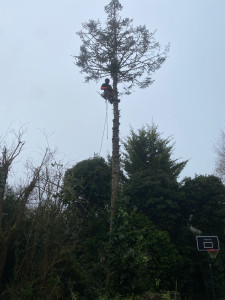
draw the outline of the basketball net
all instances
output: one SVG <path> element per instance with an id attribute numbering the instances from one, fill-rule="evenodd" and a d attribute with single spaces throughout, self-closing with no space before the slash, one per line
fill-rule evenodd
<path id="1" fill-rule="evenodd" d="M 215 249 L 208 249 L 206 250 L 209 255 L 211 259 L 215 259 L 219 251 Z"/>

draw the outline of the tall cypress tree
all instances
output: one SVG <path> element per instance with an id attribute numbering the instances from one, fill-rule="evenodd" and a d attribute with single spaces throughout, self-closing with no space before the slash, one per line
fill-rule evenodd
<path id="1" fill-rule="evenodd" d="M 131 90 L 134 86 L 145 88 L 153 83 L 152 74 L 158 70 L 166 59 L 169 46 L 167 45 L 162 50 L 160 45 L 155 39 L 155 31 L 151 32 L 144 26 L 133 27 L 132 19 L 127 18 L 123 19 L 118 13 L 122 10 L 122 6 L 118 0 L 111 0 L 109 4 L 105 7 L 105 12 L 107 16 L 105 27 L 102 27 L 99 21 L 90 20 L 82 25 L 82 29 L 78 34 L 82 43 L 79 55 L 75 57 L 75 64 L 81 68 L 81 72 L 86 74 L 85 78 L 86 82 L 93 80 L 97 81 L 105 77 L 111 77 L 113 84 L 114 95 L 113 108 L 114 115 L 112 133 L 113 131 L 112 144 L 112 179 L 111 202 L 110 227 L 110 233 L 113 227 L 113 222 L 115 214 L 117 196 L 119 185 L 120 161 L 119 138 L 119 91 L 118 87 L 120 83 L 125 94 L 130 94 Z"/>
<path id="2" fill-rule="evenodd" d="M 127 178 L 124 188 L 124 193 L 129 199 L 129 204 L 131 208 L 136 207 L 140 211 L 147 215 L 151 220 L 159 229 L 169 231 L 172 235 L 177 226 L 179 207 L 178 209 L 179 192 L 178 194 L 179 185 L 177 179 L 187 162 L 188 161 L 183 161 L 179 162 L 172 157 L 174 146 L 170 138 L 163 138 L 154 123 L 152 126 L 145 126 L 137 131 L 131 130 L 130 136 L 128 136 L 124 142 L 123 165 Z"/>

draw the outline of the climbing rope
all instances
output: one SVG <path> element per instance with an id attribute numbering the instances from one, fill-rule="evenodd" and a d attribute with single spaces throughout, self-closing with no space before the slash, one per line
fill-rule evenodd
<path id="1" fill-rule="evenodd" d="M 101 141 L 100 148 L 98 155 L 100 157 L 101 152 L 104 138 L 105 134 L 105 129 L 107 129 L 107 140 L 108 138 L 108 102 L 107 100 L 105 101 L 106 105 L 106 109 L 105 118 L 103 130 L 102 137 Z M 92 192 L 95 179 L 98 165 L 96 165 L 95 171 L 91 186 L 90 192 L 88 198 L 88 203 Z"/>
<path id="2" fill-rule="evenodd" d="M 106 99 L 105 103 L 106 101 L 106 109 L 105 120 L 104 124 L 102 137 L 100 147 L 99 153 L 98 155 L 100 156 L 102 148 L 104 136 L 105 134 L 105 128 L 107 128 L 107 140 L 108 138 L 108 102 Z"/>

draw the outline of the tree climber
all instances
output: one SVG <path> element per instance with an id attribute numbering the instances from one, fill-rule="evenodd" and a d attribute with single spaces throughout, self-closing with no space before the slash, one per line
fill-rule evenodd
<path id="1" fill-rule="evenodd" d="M 109 100 L 109 101 L 112 105 L 113 101 L 113 90 L 111 85 L 109 83 L 110 81 L 107 77 L 105 80 L 105 83 L 102 84 L 101 89 L 102 90 L 105 92 L 101 95 L 107 100 Z"/>

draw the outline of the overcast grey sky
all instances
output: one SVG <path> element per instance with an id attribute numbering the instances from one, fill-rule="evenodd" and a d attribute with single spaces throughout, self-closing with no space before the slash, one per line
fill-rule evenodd
<path id="1" fill-rule="evenodd" d="M 45 134 L 51 147 L 57 147 L 59 158 L 63 157 L 73 164 L 81 160 L 91 157 L 100 150 L 106 111 L 106 105 L 97 92 L 102 82 L 86 84 L 80 71 L 74 64 L 73 55 L 78 55 L 80 42 L 76 32 L 81 29 L 81 24 L 91 19 L 100 20 L 103 24 L 105 20 L 104 6 L 110 1 L 96 0 L 0 0 L 0 135 L 4 134 L 9 127 L 16 129 L 22 126 L 28 128 L 25 137 L 27 141 L 25 154 L 31 157 L 37 155 L 46 145 Z M 212 148 L 225 124 L 224 88 L 225 52 L 225 0 L 120 0 L 123 7 L 122 16 L 134 19 L 134 25 L 146 25 L 150 31 L 157 29 L 156 39 L 163 45 L 170 42 L 171 48 L 167 61 L 155 75 L 155 83 L 145 90 L 137 90 L 132 95 L 123 97 L 120 104 L 121 112 L 121 125 L 120 135 L 123 139 L 129 134 L 130 126 L 136 129 L 147 123 L 155 123 L 164 137 L 173 136 L 175 144 L 174 158 L 191 159 L 181 175 L 194 177 L 195 174 L 210 174 L 214 171 L 215 155 Z M 108 139 L 105 131 L 101 155 L 105 156 L 111 152 L 111 134 L 112 106 L 108 107 Z"/>

